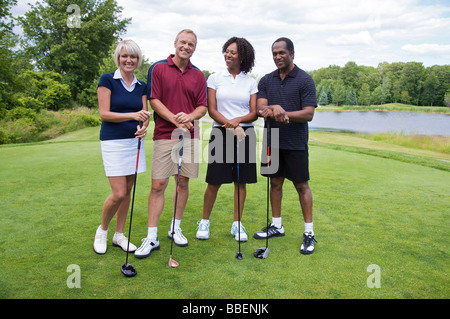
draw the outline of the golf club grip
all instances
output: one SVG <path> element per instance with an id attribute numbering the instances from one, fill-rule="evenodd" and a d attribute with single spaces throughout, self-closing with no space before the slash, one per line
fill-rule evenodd
<path id="1" fill-rule="evenodd" d="M 269 167 L 270 163 L 270 159 L 271 141 L 271 126 L 269 117 L 266 121 L 267 139 L 267 164 Z"/>
<path id="2" fill-rule="evenodd" d="M 184 135 L 182 135 L 181 138 L 181 145 L 179 153 L 180 159 L 181 161 L 181 158 L 183 155 L 184 139 Z"/>
<path id="3" fill-rule="evenodd" d="M 141 138 L 138 138 L 138 144 L 137 149 L 140 150 L 141 142 Z M 143 122 L 139 122 L 139 127 L 142 128 L 143 124 Z"/>
<path id="4" fill-rule="evenodd" d="M 137 152 L 136 167 L 136 174 L 138 170 L 138 166 L 140 154 L 141 142 L 141 138 L 138 138 Z M 139 126 L 142 127 L 143 123 L 141 122 L 139 122 Z"/>

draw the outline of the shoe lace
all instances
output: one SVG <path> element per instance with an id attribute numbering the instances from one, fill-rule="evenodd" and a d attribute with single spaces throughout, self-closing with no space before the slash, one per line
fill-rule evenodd
<path id="1" fill-rule="evenodd" d="M 151 238 L 145 237 L 147 238 L 143 238 L 142 241 L 141 239 L 142 243 L 141 247 L 146 247 L 144 246 L 149 245 L 154 246 L 155 244 Z"/>
<path id="2" fill-rule="evenodd" d="M 208 224 L 201 221 L 198 221 L 197 223 L 198 225 L 197 230 L 202 231 L 207 231 L 208 229 Z"/>
<path id="3" fill-rule="evenodd" d="M 305 245 L 306 247 L 310 246 L 312 242 L 318 243 L 316 239 L 315 240 L 315 236 L 311 235 L 311 233 L 307 233 L 309 234 L 305 234 L 305 240 L 304 238 Z"/>
<path id="4" fill-rule="evenodd" d="M 264 227 L 262 230 L 262 232 L 267 232 L 268 230 L 269 235 L 273 234 L 274 233 L 279 229 L 277 228 L 276 227 L 276 226 L 272 224 L 273 225 L 269 225 L 269 227 Z"/>
<path id="5" fill-rule="evenodd" d="M 184 240 L 186 239 L 184 235 L 183 236 L 181 228 L 177 228 L 176 230 L 175 228 L 175 234 L 177 234 L 180 238 Z"/>

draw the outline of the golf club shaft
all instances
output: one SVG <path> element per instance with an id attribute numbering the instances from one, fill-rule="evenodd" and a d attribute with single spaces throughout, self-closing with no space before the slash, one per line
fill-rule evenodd
<path id="1" fill-rule="evenodd" d="M 131 229 L 132 221 L 134 206 L 135 192 L 137 181 L 138 166 L 139 162 L 140 152 L 141 140 L 140 138 L 138 139 L 137 152 L 136 167 L 135 171 L 134 182 L 132 200 L 132 204 L 130 214 L 130 219 L 129 228 L 128 239 L 126 257 L 126 264 L 128 264 L 128 258 L 129 246 L 131 239 Z"/>
<path id="2" fill-rule="evenodd" d="M 268 239 L 269 219 L 269 204 L 270 206 L 269 200 L 269 196 L 270 188 L 269 190 L 270 184 L 270 177 L 267 177 L 267 194 L 266 205 L 267 209 L 266 222 L 266 250 L 268 247 Z M 270 163 L 271 143 L 271 134 L 270 119 L 266 120 L 267 140 L 267 167 L 269 167 Z"/>
<path id="3" fill-rule="evenodd" d="M 178 171 L 177 176 L 176 189 L 174 205 L 174 209 L 172 225 L 172 234 L 171 232 L 172 237 L 170 255 L 170 259 L 172 256 L 174 238 L 175 226 L 176 211 L 178 196 L 179 181 L 183 152 L 184 139 L 184 135 L 182 135 L 181 140 L 181 145 L 179 153 Z"/>
<path id="4" fill-rule="evenodd" d="M 241 252 L 240 241 L 240 236 L 241 220 L 240 201 L 240 181 L 239 162 L 239 140 L 236 136 L 236 155 L 237 175 L 237 198 L 238 204 L 237 202 L 238 216 L 238 235 L 239 249 L 239 253 Z"/>

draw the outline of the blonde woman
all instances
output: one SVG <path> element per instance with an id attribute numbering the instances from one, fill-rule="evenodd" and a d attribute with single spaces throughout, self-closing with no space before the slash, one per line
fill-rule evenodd
<path id="1" fill-rule="evenodd" d="M 100 115 L 102 120 L 100 135 L 102 156 L 105 172 L 111 187 L 111 193 L 106 199 L 103 206 L 101 223 L 96 232 L 93 249 L 98 254 L 104 254 L 107 249 L 107 234 L 110 221 L 116 215 L 116 231 L 112 240 L 113 245 L 121 248 L 126 252 L 128 240 L 123 234 L 123 230 L 129 208 L 131 190 L 133 186 L 136 162 L 138 138 L 142 140 L 146 137 L 150 115 L 148 111 L 146 91 L 146 83 L 135 78 L 134 71 L 142 64 L 142 54 L 138 45 L 133 40 L 124 40 L 118 44 L 115 51 L 114 60 L 117 67 L 115 72 L 102 74 L 98 84 L 98 99 Z M 141 143 L 138 173 L 146 171 L 145 149 L 143 143 Z M 129 252 L 136 251 L 136 246 L 130 243 Z"/>

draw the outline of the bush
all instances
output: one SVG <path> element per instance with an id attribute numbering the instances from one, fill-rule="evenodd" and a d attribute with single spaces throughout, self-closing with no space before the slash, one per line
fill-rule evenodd
<path id="1" fill-rule="evenodd" d="M 10 120 L 18 120 L 23 118 L 26 119 L 33 121 L 36 119 L 37 114 L 35 110 L 20 106 L 12 109 L 7 112 L 7 114 L 6 118 Z"/>
<path id="2" fill-rule="evenodd" d="M 24 97 L 18 98 L 18 102 L 19 102 L 21 106 L 25 108 L 34 110 L 38 112 L 44 107 L 44 104 L 40 101 L 35 98 L 31 97 L 27 96 L 29 97 Z"/>
<path id="3" fill-rule="evenodd" d="M 33 119 L 25 117 L 21 118 L 11 121 L 7 122 L 6 130 L 3 133 L 3 138 L 6 143 L 20 143 L 29 142 L 38 132 L 38 130 Z"/>
<path id="4" fill-rule="evenodd" d="M 82 119 L 82 120 L 86 125 L 90 127 L 94 127 L 100 125 L 101 125 L 102 122 L 100 118 L 96 116 L 85 114 L 76 114 L 76 116 L 77 116 Z"/>
<path id="5" fill-rule="evenodd" d="M 41 72 L 27 71 L 18 77 L 19 83 L 23 83 L 23 84 L 19 91 L 21 92 L 17 94 L 18 100 L 21 100 L 22 106 L 28 107 L 33 109 L 44 108 L 51 110 L 58 110 L 70 107 L 71 95 L 70 89 L 68 85 L 62 83 L 62 77 L 60 74 L 53 72 Z"/>
<path id="6" fill-rule="evenodd" d="M 0 121 L 0 144 L 16 143 L 33 142 L 51 139 L 65 133 L 78 130 L 87 127 L 94 127 L 101 124 L 101 120 L 98 114 L 98 110 L 90 110 L 85 107 L 80 107 L 73 110 L 55 111 L 43 110 L 38 113 L 33 110 L 20 106 L 8 111 L 4 119 Z"/>

